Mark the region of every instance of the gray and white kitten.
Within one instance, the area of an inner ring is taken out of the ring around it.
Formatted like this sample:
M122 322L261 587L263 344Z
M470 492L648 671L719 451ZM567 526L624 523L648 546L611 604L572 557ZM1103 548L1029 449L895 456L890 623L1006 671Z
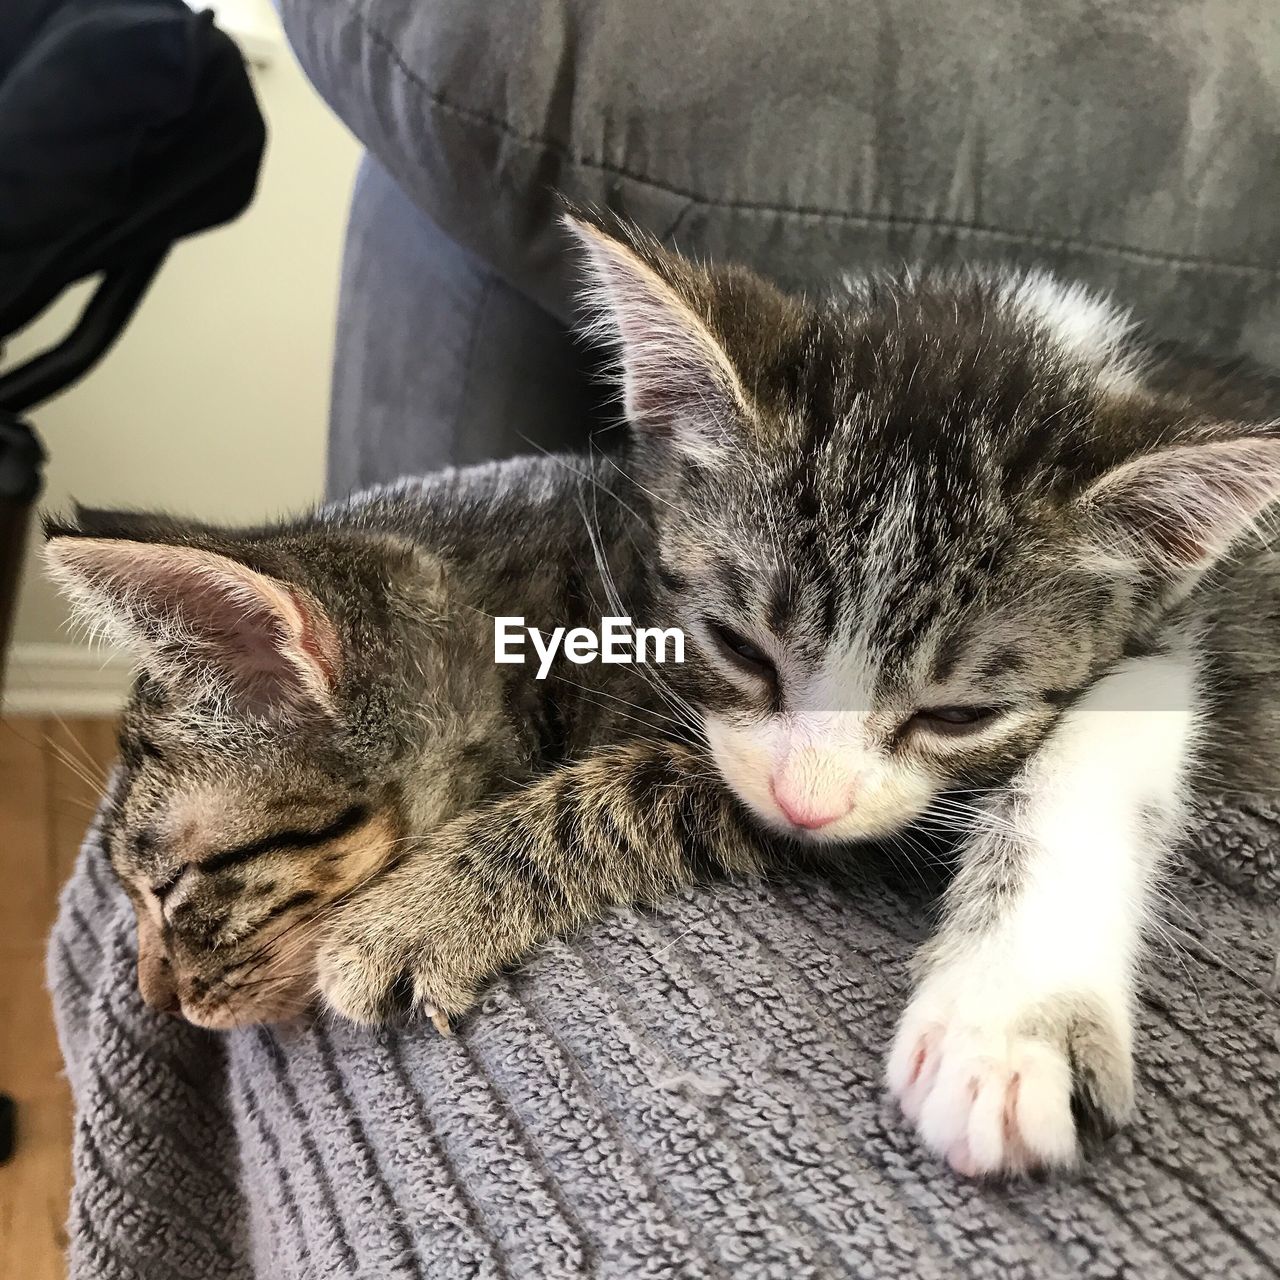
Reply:
M1260 392L1145 351L1111 305L1042 275L932 274L858 284L821 304L787 297L746 270L699 268L642 239L576 223L599 332L615 345L632 442L624 458L525 461L461 472L269 529L230 532L160 518L89 513L50 529L50 566L92 623L134 647L143 668L122 731L123 771L105 826L111 860L138 913L140 986L148 1002L217 1028L294 1014L313 996L362 1023L423 1009L447 1027L499 968L615 905L656 898L681 883L783 866L806 846L855 860L861 843L948 821L963 831L956 870L888 1061L888 1084L925 1141L967 1174L1070 1165L1078 1156L1077 1114L1118 1124L1132 1108L1131 1024L1135 963L1163 857L1183 826L1195 785L1271 790L1277 775L1275 659L1280 578L1258 523L1280 490L1280 436ZM548 680L493 661L492 616L521 614L538 627L591 625L607 612L686 629L687 663L662 669L557 663Z

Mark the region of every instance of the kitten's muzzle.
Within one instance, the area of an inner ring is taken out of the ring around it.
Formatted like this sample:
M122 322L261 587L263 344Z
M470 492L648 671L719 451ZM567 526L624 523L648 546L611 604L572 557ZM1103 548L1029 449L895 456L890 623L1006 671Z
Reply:
M230 1030L238 1027L287 1021L304 1013L312 1002L315 990L314 976L307 972L279 981L269 981L265 988L256 985L246 992L230 982L216 982L210 987L196 981L181 999L180 1016L193 1025L215 1030Z
M178 981L169 957L156 929L145 914L138 913L138 953L137 970L139 989L145 1004L152 1009L177 1016L181 1016L181 1002L178 992Z
M770 795L784 818L796 828L805 831L815 831L830 826L848 815L852 810L854 802L853 787L841 791L817 796L812 789L797 784L794 774L784 769L777 772L770 778Z
M167 949L151 919L139 912L137 973L140 995L149 1008L206 1028L223 1029L252 1024L287 1020L303 1012L311 1002L315 989L313 948L303 943L268 956L262 963L250 962L239 975L234 965L211 976L188 970Z

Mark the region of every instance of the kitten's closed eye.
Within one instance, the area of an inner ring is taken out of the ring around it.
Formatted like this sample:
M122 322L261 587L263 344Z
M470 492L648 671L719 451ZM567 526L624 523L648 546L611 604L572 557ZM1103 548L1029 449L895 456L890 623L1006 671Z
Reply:
M150 889L155 898L163 905L167 896L177 885L189 868L189 864L184 863L150 885Z
M748 639L719 621L707 619L706 625L725 657L742 670L771 682L776 681L777 671L774 662Z
M903 733L922 730L941 736L957 737L977 732L988 727L1006 713L1005 708L968 705L949 705L918 709L903 725Z

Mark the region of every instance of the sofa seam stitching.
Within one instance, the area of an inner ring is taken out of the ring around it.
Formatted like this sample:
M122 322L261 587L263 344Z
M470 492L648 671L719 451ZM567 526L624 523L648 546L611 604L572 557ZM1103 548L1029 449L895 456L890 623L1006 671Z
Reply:
M1280 274L1280 269L1254 263L1079 239L1071 236L1043 236L1034 232L906 214L879 214L707 196L597 158L576 153L564 141L521 131L502 117L451 101L442 91L435 89L405 62L389 37L372 26L363 11L354 15L368 36L388 55L401 72L439 111L468 123L488 126L517 144L558 154L574 165L604 172L708 208L720 208L737 212L782 215L811 220L841 221L868 227L930 229L966 236L980 236L1025 244L1036 248L1075 251L1102 256L1129 258L1154 265L1200 268L1222 273L1271 279Z
M482 330L497 278L491 272L486 274L474 309L461 378L461 390L451 426L453 443L456 447L459 433L468 419L468 409L474 399L475 375Z

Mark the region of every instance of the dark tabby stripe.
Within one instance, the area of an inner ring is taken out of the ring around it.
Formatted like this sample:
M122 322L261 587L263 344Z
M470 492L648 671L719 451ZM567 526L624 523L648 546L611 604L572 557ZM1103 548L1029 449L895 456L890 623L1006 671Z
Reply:
M317 900L320 895L314 890L300 890L268 909L254 925L254 930L258 931L277 919L293 910L309 905Z
M538 764L544 767L564 763L568 755L570 737L569 720L562 705L558 691L550 686L542 686L542 695L533 712L533 728L536 736L535 753Z
M538 855L540 851L527 844L513 842L507 849L500 868L508 877L522 885L532 901L540 901L558 917L569 914L571 905L565 890L552 873L539 864ZM571 832L576 825L573 814L565 810L559 816L558 829Z
M213 854L195 864L200 871L211 873L250 860L268 853L288 848L311 848L343 837L363 824L369 817L368 806L358 804L350 807L325 827L315 831L286 829L252 842Z
M675 594L682 594L689 589L690 584L688 579L666 565L659 563L657 571L658 579L665 588Z
M779 636L784 635L792 621L800 602L800 585L796 575L790 568L784 566L778 572L773 582L768 604L767 619L770 629Z
M709 820L701 796L693 789L682 790L677 800L677 828L680 838L678 846L683 864L691 882L700 885L711 884L726 877L727 869L713 847L713 842L704 837L703 830Z

